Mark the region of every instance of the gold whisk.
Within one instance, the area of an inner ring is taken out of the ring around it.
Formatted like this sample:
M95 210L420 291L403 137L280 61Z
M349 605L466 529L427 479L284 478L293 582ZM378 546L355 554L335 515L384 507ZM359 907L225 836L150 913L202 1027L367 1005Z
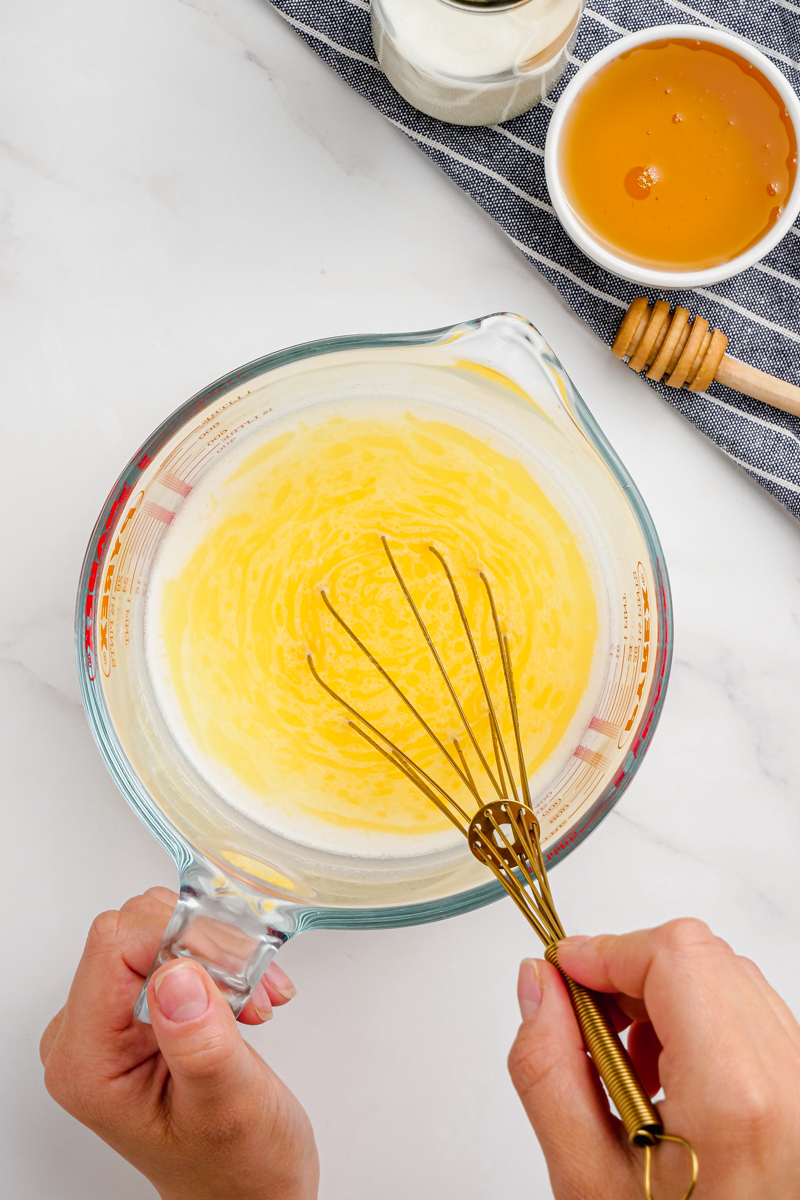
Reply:
M690 1198L698 1178L698 1161L691 1144L682 1137L665 1133L658 1113L644 1089L600 997L572 980L559 966L557 952L565 933L556 911L541 850L539 824L533 810L525 764L509 639L503 632L491 586L484 572L479 574L486 593L499 654L515 745L516 778L502 733L496 707L462 598L445 557L433 546L428 547L442 567L452 593L486 705L492 741L491 759L482 749L437 648L392 553L385 535L380 539L393 572L428 647L495 798L485 804L458 738L452 737L453 753L402 689L336 609L324 588L319 594L331 615L424 729L480 807L472 818L438 781L319 676L310 652L306 660L316 682L350 714L349 727L405 775L464 835L474 856L492 871L541 939L547 960L558 969L564 981L587 1048L619 1114L630 1144L645 1148L644 1187L647 1200L651 1200L651 1153L658 1141L676 1142L686 1148L691 1160L691 1182L683 1200Z

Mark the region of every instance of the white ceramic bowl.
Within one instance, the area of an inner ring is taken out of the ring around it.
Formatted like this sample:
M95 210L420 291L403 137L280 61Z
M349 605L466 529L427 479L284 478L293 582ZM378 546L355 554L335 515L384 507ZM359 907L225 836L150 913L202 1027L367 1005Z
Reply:
M796 175L794 187L778 220L756 244L729 261L703 270L682 270L668 271L648 268L617 255L596 239L577 216L569 203L562 182L560 167L560 144L566 117L588 80L600 69L623 53L637 46L670 38L692 38L726 47L754 65L774 87L783 100L800 144L800 101L788 81L767 57L747 42L732 34L697 25L671 24L645 29L621 38L601 51L582 67L570 82L557 103L548 130L545 151L545 169L551 200L561 223L571 238L591 259L610 272L629 281L657 288L684 288L710 285L740 273L758 262L785 236L800 212L800 170Z

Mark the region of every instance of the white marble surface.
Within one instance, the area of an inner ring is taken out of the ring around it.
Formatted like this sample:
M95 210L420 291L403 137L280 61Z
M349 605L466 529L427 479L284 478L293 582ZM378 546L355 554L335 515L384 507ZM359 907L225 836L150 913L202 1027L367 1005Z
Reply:
M38 1034L63 999L91 917L154 883L174 883L174 868L122 801L99 758L82 713L73 658L72 613L79 566L92 523L120 467L154 425L183 399L229 368L284 345L326 335L427 328L501 309L517 310L542 328L637 480L660 531L674 588L676 647L671 688L656 741L634 785L604 825L553 877L565 922L572 931L618 930L696 913L758 963L800 1011L797 812L799 799L800 526L603 348L481 213L401 135L337 79L262 0L5 0L0 9L0 337L3 346L0 660L5 887L2 962L0 1193L16 1200L132 1200L154 1195L146 1181L48 1100L37 1057ZM444 924L380 933L312 933L291 942L282 955L300 990L296 1000L252 1040L301 1097L316 1126L323 1162L322 1200L486 1199L513 1187L519 1196L549 1196L545 1167L505 1074L505 1056L516 1026L515 974L532 939L508 902Z

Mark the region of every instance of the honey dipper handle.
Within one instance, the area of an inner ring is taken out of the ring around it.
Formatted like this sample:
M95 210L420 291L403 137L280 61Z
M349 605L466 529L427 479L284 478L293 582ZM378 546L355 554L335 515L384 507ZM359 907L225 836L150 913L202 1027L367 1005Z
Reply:
M716 380L732 389L800 417L800 387L770 375L725 354L720 363L715 376Z
M621 1118L630 1143L638 1145L653 1145L663 1132L663 1125L657 1112L641 1083L632 1062L609 1017L602 997L572 980L559 966L557 957L558 943L553 943L545 949L545 958L561 972L587 1049Z

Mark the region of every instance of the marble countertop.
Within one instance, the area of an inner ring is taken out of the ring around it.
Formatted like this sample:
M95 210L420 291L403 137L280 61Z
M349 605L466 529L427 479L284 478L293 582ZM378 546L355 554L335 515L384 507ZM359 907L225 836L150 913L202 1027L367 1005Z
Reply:
M263 0L6 0L0 11L0 338L3 344L2 588L0 592L0 722L6 887L3 925L1 1191L15 1200L139 1200L154 1194L149 1184L45 1095L37 1053L38 1035L62 1002L92 917L153 884L175 884L173 865L125 805L100 760L80 705L71 624L79 566L93 522L122 464L165 414L222 372L285 345L336 334L430 328L505 308L528 316L548 338L641 489L662 538L675 594L675 658L670 690L656 740L633 786L606 822L553 876L562 917L571 932L620 930L696 914L757 963L800 1012L798 860L800 619L800 526L599 343L486 217L412 145L323 65ZM290 942L281 957L299 987L298 998L251 1039L307 1106L321 1146L323 1200L549 1195L545 1164L506 1075L504 1060L518 1021L514 990L518 960L533 949L528 929L507 901L446 923L386 932L313 932Z

